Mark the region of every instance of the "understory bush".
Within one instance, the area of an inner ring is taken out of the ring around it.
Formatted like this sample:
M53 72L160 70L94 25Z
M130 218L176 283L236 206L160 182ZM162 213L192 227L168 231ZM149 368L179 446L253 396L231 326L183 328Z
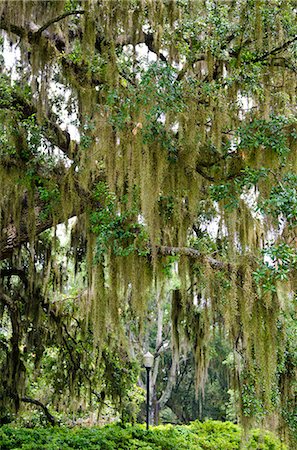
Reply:
M143 425L129 426L122 427L114 424L103 427L83 428L68 428L64 427L44 428L36 428L30 429L15 427L11 425L5 425L0 428L0 450L64 450L77 449L90 450L94 449L101 450L203 450L231 450L236 449L255 450L287 450L286 446L279 441L273 434L265 431L253 430L248 437L244 438L240 427L229 422L210 421L202 422L196 421L184 426L163 425L156 427L151 427L148 432Z

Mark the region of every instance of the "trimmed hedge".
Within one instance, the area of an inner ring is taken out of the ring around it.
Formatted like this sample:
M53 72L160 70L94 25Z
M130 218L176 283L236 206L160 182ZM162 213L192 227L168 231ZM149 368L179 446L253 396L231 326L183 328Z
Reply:
M110 425L102 428L97 427L89 428L67 428L63 427L26 429L5 425L0 428L0 450L68 450L72 449L93 450L183 450L231 450L235 449L260 450L286 450L285 446L271 433L258 430L253 430L245 443L241 442L242 434L240 427L229 422L210 421L202 422L196 421L186 426L176 426L170 425L153 427L147 432L143 425L129 426Z

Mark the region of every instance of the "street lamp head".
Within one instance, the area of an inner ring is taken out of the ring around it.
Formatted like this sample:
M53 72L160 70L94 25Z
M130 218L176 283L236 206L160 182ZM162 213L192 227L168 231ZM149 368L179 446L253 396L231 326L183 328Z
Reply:
M148 369L151 369L153 365L154 360L154 356L149 352L148 351L145 355L144 353L143 361L144 367Z

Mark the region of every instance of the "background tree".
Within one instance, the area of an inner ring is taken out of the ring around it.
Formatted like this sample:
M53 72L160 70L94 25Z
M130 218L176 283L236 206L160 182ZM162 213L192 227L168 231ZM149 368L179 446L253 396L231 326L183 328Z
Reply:
M296 366L282 371L282 382L278 383L277 372L278 362L288 343L288 333L283 314L292 305L295 288L296 273L296 9L293 1L262 2L257 0L223 2L183 1L150 2L130 1L61 1L35 1L1 2L0 26L7 42L17 43L20 55L16 72L2 71L0 94L1 118L1 233L0 252L4 271L1 296L2 310L11 335L3 347L6 389L0 396L4 405L12 401L17 409L24 390L26 370L24 353L20 351L30 328L36 330L35 312L52 303L49 286L51 276L63 285L62 266L56 262L55 239L44 256L38 244L42 232L75 216L77 220L72 236L72 253L78 272L85 260L87 294L79 306L79 317L92 325L94 345L103 356L103 343L115 336L119 349L126 345L125 314L132 314L141 329L148 297L153 285L162 281L168 256L178 255L178 270L181 286L172 296L173 353L177 359L183 341L194 350L197 387L205 376L211 324L223 323L237 358L237 381L241 394L242 418L268 416L280 399L293 400L292 380L296 375ZM76 138L69 133L71 113L78 131ZM21 279L19 270L26 272L27 287L23 280L11 283L11 276ZM72 367L81 367L81 362L71 361ZM250 402L255 395L258 403Z

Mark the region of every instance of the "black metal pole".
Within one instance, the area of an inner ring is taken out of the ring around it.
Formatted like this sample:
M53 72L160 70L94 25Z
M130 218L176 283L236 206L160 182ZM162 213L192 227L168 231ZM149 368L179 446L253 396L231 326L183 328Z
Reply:
M150 404L149 406L150 398L150 391L149 393L150 387L150 368L148 367L146 367L147 376L146 383L147 388L146 405L146 430L150 429L149 428L149 410Z

